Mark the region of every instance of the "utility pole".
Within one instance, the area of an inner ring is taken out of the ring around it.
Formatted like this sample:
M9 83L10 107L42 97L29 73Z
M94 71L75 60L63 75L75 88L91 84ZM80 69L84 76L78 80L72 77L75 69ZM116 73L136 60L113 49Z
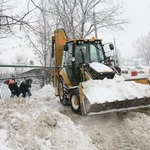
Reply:
M93 10L93 18L94 26L95 36L96 40L98 37L97 32L96 21L95 14L95 10Z
M115 63L116 66L119 66L118 56L118 52L117 49L115 37L114 38L114 42L115 52L114 50Z

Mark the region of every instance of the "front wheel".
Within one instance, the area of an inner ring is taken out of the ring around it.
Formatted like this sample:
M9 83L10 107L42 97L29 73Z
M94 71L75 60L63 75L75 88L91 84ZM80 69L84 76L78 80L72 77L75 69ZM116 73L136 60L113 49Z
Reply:
M71 94L70 101L71 108L74 113L81 114L80 103L80 101L79 94L75 92L74 92Z

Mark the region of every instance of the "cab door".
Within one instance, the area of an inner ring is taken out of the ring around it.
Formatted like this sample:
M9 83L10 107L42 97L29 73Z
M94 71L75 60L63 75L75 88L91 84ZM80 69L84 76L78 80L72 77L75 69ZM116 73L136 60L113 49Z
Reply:
M72 55L73 47L73 43L69 43L67 44L68 46L68 51L65 52L65 55L64 64L66 72L71 82L73 79L73 75L72 62L72 57L73 53Z

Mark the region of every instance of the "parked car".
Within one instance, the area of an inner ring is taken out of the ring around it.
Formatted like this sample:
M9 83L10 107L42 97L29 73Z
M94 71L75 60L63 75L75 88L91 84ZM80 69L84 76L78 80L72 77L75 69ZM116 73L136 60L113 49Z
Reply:
M136 68L137 72L140 73L145 73L145 71L143 67L139 66L137 67Z
M123 68L122 70L121 68L121 73L124 74L128 74L129 72L127 68Z
M128 74L129 72L127 67L125 66L121 66L121 73L124 74Z
M128 69L130 71L135 71L136 69L137 68L133 66L129 66Z

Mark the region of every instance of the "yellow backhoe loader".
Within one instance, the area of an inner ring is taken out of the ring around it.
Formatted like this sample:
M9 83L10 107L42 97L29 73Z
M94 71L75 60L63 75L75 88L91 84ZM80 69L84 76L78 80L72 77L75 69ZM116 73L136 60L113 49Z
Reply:
M87 97L84 92L83 86L83 82L90 80L103 80L104 78L113 79L116 74L120 75L120 68L113 66L109 57L106 57L105 53L104 46L101 39L80 39L70 40L63 29L56 29L52 38L52 58L54 58L53 75L53 82L56 96L59 96L60 101L62 105L70 105L73 112L83 115L87 115L92 113L96 113L108 111L112 110L129 109L136 108L140 106L148 107L150 104L150 98L148 97L139 98L128 100L116 101L111 101L110 103L108 99L106 102L100 103L91 103ZM145 84L149 84L149 80L147 78L141 79L132 79L132 81ZM106 69L98 71L91 65L92 62L96 62L96 65L101 66ZM115 49L111 42L109 45L110 50ZM107 90L106 93L107 95Z

